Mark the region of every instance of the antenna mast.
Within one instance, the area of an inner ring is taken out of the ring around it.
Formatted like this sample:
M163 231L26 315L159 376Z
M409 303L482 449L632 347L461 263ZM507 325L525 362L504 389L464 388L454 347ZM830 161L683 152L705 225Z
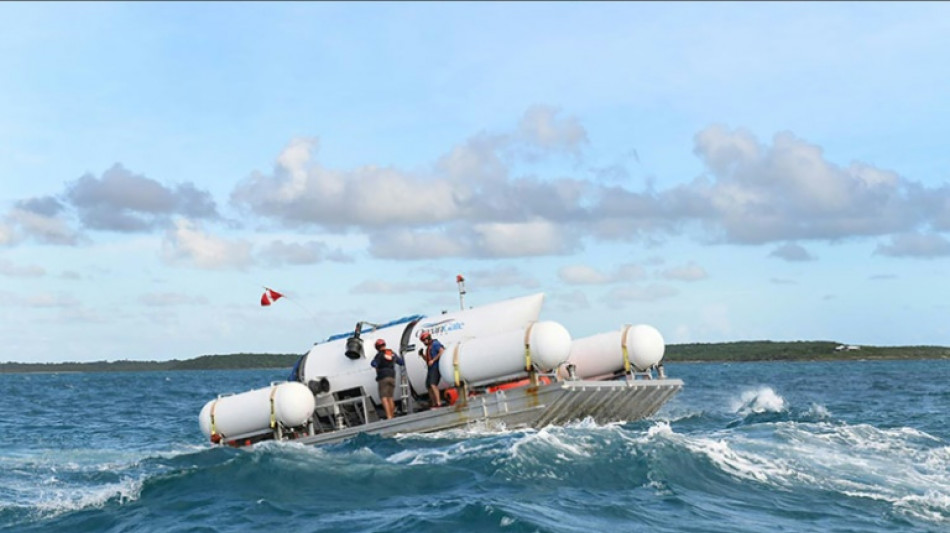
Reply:
M458 274L456 280L458 284L459 295L460 301L460 309L464 311L464 296L466 293L465 286L464 281L465 283L464 277L460 274Z

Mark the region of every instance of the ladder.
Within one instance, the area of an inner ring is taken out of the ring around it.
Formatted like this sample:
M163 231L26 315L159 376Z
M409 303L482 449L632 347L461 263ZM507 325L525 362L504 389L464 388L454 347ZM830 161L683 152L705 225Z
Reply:
M405 413L408 414L414 412L414 400L413 400L408 380L408 376L405 365L398 366L400 376L399 381L399 402L402 403Z

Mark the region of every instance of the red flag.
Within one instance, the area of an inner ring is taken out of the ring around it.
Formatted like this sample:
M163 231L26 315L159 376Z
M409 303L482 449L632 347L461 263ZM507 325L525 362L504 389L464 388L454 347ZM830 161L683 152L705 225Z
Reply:
M261 299L261 306L268 306L270 305L283 296L282 294L266 287Z

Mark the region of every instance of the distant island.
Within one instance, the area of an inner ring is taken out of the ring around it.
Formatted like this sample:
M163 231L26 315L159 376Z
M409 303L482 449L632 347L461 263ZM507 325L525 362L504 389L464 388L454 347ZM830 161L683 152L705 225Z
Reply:
M950 359L950 348L939 346L915 346L883 347L847 345L831 341L801 341L785 342L763 341L739 341L741 342L674 344L666 346L664 363L687 362L811 361L910 359ZM0 373L75 372L116 372L199 370L228 370L282 368L290 369L302 354L269 354L237 353L239 354L205 355L188 360L150 361L132 361L128 360L83 362L39 363L0 363Z

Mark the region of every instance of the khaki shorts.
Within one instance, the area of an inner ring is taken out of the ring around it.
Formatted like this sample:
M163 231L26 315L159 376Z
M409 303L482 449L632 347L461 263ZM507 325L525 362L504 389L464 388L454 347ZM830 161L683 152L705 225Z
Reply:
M379 394L381 398L393 397L395 388L395 377L387 377L379 380L378 385Z

